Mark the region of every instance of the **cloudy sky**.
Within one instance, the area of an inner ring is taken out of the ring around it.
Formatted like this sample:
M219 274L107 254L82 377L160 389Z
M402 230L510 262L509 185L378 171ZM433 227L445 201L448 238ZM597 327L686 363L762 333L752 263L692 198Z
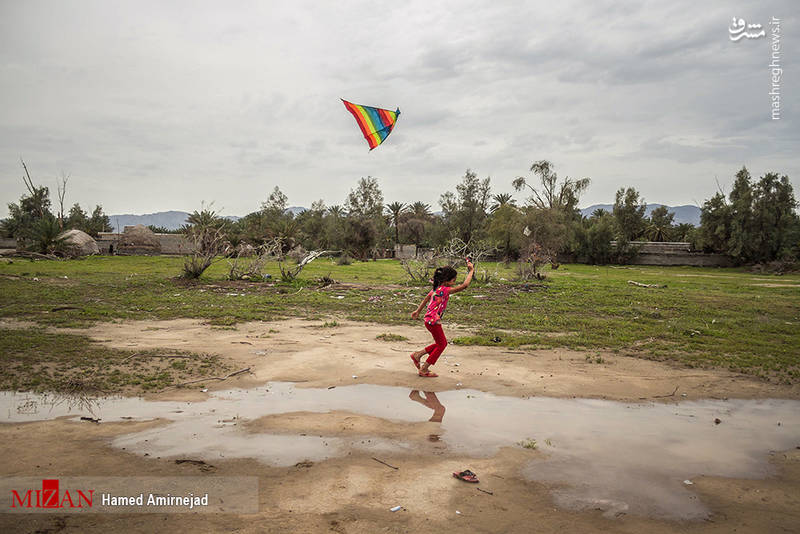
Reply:
M673 205L701 203L717 191L716 179L728 191L734 173L745 164L756 176L772 170L789 175L800 194L800 159L798 9L795 1L707 2L686 1L438 2L256 2L36 1L0 0L0 215L25 192L19 159L24 158L37 184L49 186L54 194L58 175L70 174L66 203L101 204L109 214L198 209L204 200L228 215L243 215L256 209L276 185L286 193L291 205L309 206L316 199L339 205L361 176L377 176L387 202L424 200L437 208L440 194L455 187L467 168L492 179L494 192L512 192L511 181L538 159L551 159L559 174L593 180L580 205L611 202L618 187L635 186L647 201ZM395 130L384 144L371 152L340 99L403 111ZM770 119L771 17L781 19L781 120ZM728 30L733 16L764 26L766 38L731 41Z

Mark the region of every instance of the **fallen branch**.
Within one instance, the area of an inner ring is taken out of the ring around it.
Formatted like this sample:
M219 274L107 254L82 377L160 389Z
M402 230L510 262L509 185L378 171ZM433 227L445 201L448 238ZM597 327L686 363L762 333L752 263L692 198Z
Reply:
M675 394L679 388L679 386L676 386L676 387L672 393L667 395L661 395L649 397L650 398L661 398L674 397ZM641 397L640 400L644 400L648 397Z
M393 469L397 470L400 468L391 465L377 458L373 457L371 458L376 461Z
M476 487L477 490L490 495L493 495L493 492L481 489L482 488Z
M652 288L667 288L666 284L662 285L658 284L646 284L638 282L632 280L628 280L627 284L631 284L639 287Z
M231 373L223 377L208 377L181 383L176 385L181 386L186 385L194 383L201 382L208 380L216 380L223 381L234 376L250 371L250 366L245 368L241 369Z

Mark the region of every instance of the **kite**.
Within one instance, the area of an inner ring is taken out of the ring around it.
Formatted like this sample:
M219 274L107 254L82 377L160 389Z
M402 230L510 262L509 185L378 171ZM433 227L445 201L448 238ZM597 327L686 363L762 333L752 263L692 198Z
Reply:
M354 104L342 99L345 107L355 118L371 150L375 148L379 145L386 139L393 129L400 112L399 108L395 111L373 107Z

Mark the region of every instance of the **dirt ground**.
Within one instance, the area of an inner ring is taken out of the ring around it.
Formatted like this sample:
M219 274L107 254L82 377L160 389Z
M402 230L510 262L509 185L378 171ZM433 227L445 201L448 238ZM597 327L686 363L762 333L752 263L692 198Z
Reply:
M692 489L712 513L706 520L673 521L628 515L606 518L601 510L570 511L555 507L552 496L553 484L527 481L521 474L524 465L546 451L507 447L490 457L473 458L450 453L435 440L437 421L401 422L336 410L331 413L299 413L271 415L243 423L250 432L314 433L329 436L372 436L389 439L400 437L419 445L416 451L381 455L395 470L372 460L371 454L356 451L343 457L279 468L250 459L219 460L208 471L191 464L176 465L173 458L142 457L109 445L115 436L161 425L163 421L112 422L96 425L61 419L0 426L0 471L3 476L126 476L237 475L258 476L260 509L257 515L195 514L162 514L0 515L1 532L155 532L179 530L189 532L486 532L687 532L710 533L747 532L800 532L800 450L776 451L768 458L776 473L764 479L696 477ZM418 377L407 354L428 342L428 333L420 326L391 326L339 321L338 327L323 327L321 322L298 320L240 325L234 329L221 329L191 319L155 322L105 323L84 332L100 342L116 348L169 348L220 354L236 369L250 367L250 371L224 381L203 383L209 390L255 387L270 381L296 382L298 387L322 388L365 383L437 392L463 387L509 397L584 397L632 402L671 402L712 398L800 398L800 386L780 386L725 371L687 369L636 358L601 353L602 363L594 363L597 354L563 350L522 351L502 348L450 346L434 369L441 375L436 379ZM203 401L209 395L198 388L166 390L147 399ZM466 465L480 474L486 494L449 476ZM401 334L409 340L388 342L374 339L381 333ZM388 510L398 502L405 508L395 513ZM448 335L458 335L458 327L448 327Z

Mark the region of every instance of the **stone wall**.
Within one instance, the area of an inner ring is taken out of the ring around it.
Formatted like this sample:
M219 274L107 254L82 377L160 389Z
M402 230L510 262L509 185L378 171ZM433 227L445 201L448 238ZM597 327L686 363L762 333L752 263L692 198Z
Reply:
M193 253L194 249L193 244L181 234L162 234L156 233L155 236L158 240L161 246L161 254L180 255ZM121 234L109 232L103 232L95 239L102 254L112 254L116 252L117 247L117 243Z
M704 267L729 267L735 265L730 257L722 254L697 252L692 251L690 243L682 242L632 242L631 245L638 248L640 253L629 263L639 265L677 266L681 265ZM612 241L612 246L616 245L616 241Z

